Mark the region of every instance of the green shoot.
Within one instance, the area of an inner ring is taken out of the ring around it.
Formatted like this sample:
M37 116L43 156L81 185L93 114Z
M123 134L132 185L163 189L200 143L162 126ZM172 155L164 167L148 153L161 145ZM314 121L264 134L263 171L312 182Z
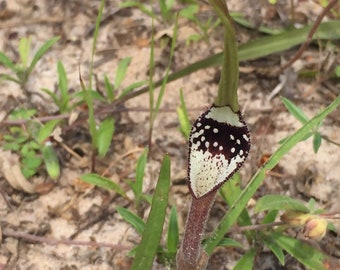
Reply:
M163 226L165 218L166 210L168 202L168 195L170 187L170 158L167 156L165 156L162 164L157 185L155 191L152 202L151 210L148 219L146 223L141 242L136 251L136 255L130 269L132 270L143 269L151 269L152 264L155 256L162 236Z
M133 183L133 181L129 182L129 184L133 192L135 197L134 204L136 208L138 208L140 204L142 199L146 199L145 195L143 193L143 189L142 191L145 169L147 160L148 152L148 148L146 148L138 159L136 167L136 179Z
M7 80L15 82L20 85L22 89L25 89L25 84L27 83L29 76L32 72L37 63L41 58L59 39L59 37L54 37L43 44L38 50L33 57L31 63L29 63L30 45L30 38L22 38L19 43L19 47L18 49L20 58L20 62L16 65L2 52L0 52L0 63L11 70L16 76L11 75L7 74L2 74L0 78L3 80Z
M109 190L112 190L116 192L121 195L121 196L126 197L125 191L123 190L121 186L115 183L110 179L96 174L88 173L90 174L85 174L80 177L81 180L90 184Z
M189 139L190 132L191 128L191 125L187 110L186 106L182 89L180 91L180 101L181 103L179 108L177 108L177 113L180 125L179 129L183 136L187 139Z

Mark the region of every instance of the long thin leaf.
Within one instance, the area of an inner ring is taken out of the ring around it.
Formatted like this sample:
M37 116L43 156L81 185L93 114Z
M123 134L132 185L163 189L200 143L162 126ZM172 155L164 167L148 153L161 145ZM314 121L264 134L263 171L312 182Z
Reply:
M68 81L66 73L64 66L61 61L58 61L57 65L58 75L58 83L61 95L60 102L60 108L59 108L61 113L66 112L68 108L69 97L68 88Z
M282 52L291 48L304 42L312 26L310 25L297 29L289 30L277 35L262 37L241 45L238 48L238 57L240 62L267 56L274 53ZM189 75L199 70L215 66L219 66L222 65L223 53L218 53L189 65L182 69L173 73L168 75L168 83ZM336 40L340 39L340 20L333 20L335 21L324 22L319 25L318 29L312 39ZM117 102L122 102L139 95L148 92L148 87L144 87L141 89L125 96ZM163 83L163 78L154 83L155 87L158 87Z
M141 218L130 211L129 210L122 207L117 206L116 209L117 211L124 219L126 221L132 225L141 236L143 232L145 227L145 223Z
M34 56L32 61L27 71L27 75L29 75L32 71L37 63L40 59L49 49L51 47L61 38L58 36L56 37L54 37L43 44L38 50Z
M170 213L169 223L167 237L167 250L170 254L174 254L174 256L177 252L179 240L179 231L178 224L177 211L175 206L173 206Z
M135 258L130 269L133 270L137 270L141 269L146 270L151 269L154 258L155 257L162 234L168 200L168 195L170 187L170 160L169 156L165 156L161 168L159 178L155 191L152 202L151 210L144 230L141 242L137 250Z
M136 207L138 206L142 197L142 190L144 177L147 159L148 152L148 148L145 148L145 149L142 154L139 158L137 162L136 169L136 181L131 183L131 187L134 193L135 197L135 203Z
M114 85L115 89L119 88L121 84L124 79L129 65L130 65L132 57L127 57L119 61L116 73Z
M0 63L9 68L14 72L18 71L17 70L14 63L2 52L0 50Z
M90 173L80 176L80 178L81 180L90 184L95 185L102 188L109 190L113 190L124 197L126 197L126 195L124 191L118 184L107 178L99 175L97 174Z
M282 158L286 154L307 134L320 123L323 119L340 105L340 95L325 109L310 120L292 135L282 144L262 167L256 173L230 208L229 212L225 215L206 243L205 248L208 254L212 254L213 250L218 244L227 232L236 221L238 217L246 206L247 203L262 183L266 176L266 172L274 168Z
M281 99L286 108L300 123L305 124L309 119L300 108L296 106L293 102L288 99L284 97L281 97Z

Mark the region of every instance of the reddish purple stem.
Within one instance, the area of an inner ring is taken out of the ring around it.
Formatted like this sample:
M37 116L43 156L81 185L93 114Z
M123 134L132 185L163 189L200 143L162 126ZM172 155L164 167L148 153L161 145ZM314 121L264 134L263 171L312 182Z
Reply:
M184 237L181 249L178 255L178 269L190 269L190 267L196 267L200 264L202 253L202 249L201 245L202 237L205 231L206 223L208 219L210 210L215 198L216 192L218 191L214 191L201 198L197 199L193 196L192 198L192 202L188 216Z

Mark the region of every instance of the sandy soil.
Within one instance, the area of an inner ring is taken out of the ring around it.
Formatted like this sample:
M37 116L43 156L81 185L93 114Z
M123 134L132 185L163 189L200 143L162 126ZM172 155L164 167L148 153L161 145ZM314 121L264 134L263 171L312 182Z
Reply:
M140 240L137 232L126 223L115 210L116 205L133 209L133 193L129 191L130 200L123 199L115 193L92 187L80 181L78 176L90 171L90 142L85 121L80 119L62 129L63 143L78 153L80 158L73 156L61 146L57 148L62 167L62 175L55 183L42 171L29 182L40 187L30 194L10 185L11 181L5 177L3 164L0 174L0 269L129 269L132 260L127 254ZM100 1L77 1L18 0L1 2L0 19L0 49L12 59L18 59L17 49L20 38L30 36L34 52L47 40L56 35L62 36L59 42L41 59L31 75L26 87L30 94L24 93L20 87L12 82L2 81L0 95L0 121L6 121L8 112L19 107L36 107L40 117L58 115L57 108L41 88L57 89L57 61L61 61L65 67L69 81L69 88L72 93L80 90L78 67L87 83L91 55L92 35ZM179 213L180 229L182 233L190 199L185 181L186 173L187 145L179 130L176 109L179 105L179 90L183 88L190 116L194 120L212 101L216 95L219 67L200 71L168 84L160 112L155 124L152 148L145 175L145 193L152 194L156 182L162 157L166 152L171 155L173 183L170 196L170 205L176 205ZM253 144L250 155L241 173L245 184L260 165L260 159L278 149L279 141L300 127L300 123L286 111L278 96L268 98L273 89L280 83L278 74L270 75L273 65L278 66L294 54L295 50L257 60L241 63L239 101L250 129ZM339 188L340 162L339 147L324 140L318 153L314 154L311 139L298 144L280 163L275 174L269 175L254 200L265 194L285 194L307 202L311 197L316 200L317 206L329 212L340 212L340 195ZM148 78L148 71L152 20L137 9L119 9L119 1L107 1L100 30L95 58L95 88L102 92L104 88L103 79L105 74L113 80L119 60L125 57L133 57L123 87ZM127 179L134 179L136 161L148 142L149 117L148 110L149 95L140 95L112 109L110 113L116 120L116 130L108 157L97 160L97 172L104 173L128 191ZM304 68L313 69L325 64L329 51L310 47L293 67L290 74L293 78L279 94L293 99L310 118L339 94L340 80L327 80L321 83L313 79L293 79L296 72ZM179 34L172 71L177 70L214 53L220 52L222 48L220 28L212 32L209 42L202 41L186 44L188 37L197 31L197 27L182 18L179 22ZM243 12L251 21L258 23L262 21L269 26L286 25L289 15L289 1L284 1L275 7L265 3L253 5L248 1L231 0L229 6L230 10ZM171 37L172 25L155 21L156 43L155 49L156 79L164 74L169 55L169 47L166 43L166 34ZM241 251L219 248L211 259L207 269L231 269L241 255ZM339 143L340 126L339 109L325 120L320 130L322 134ZM297 18L303 22L313 21L322 8L315 1L302 1L296 8ZM339 236L330 232L321 243L311 243L340 261ZM212 230L226 210L220 198L216 200L207 229ZM24 236L25 232L50 239L80 241L84 245L65 243L55 244L51 242L38 243ZM18 160L16 155L0 148L0 164L10 160L12 166L17 165ZM239 27L237 31L241 44L259 34ZM340 65L340 58L335 53L331 58L331 66ZM211 16L206 5L202 4L201 17ZM294 261L284 269L304 269ZM140 213L146 219L150 209L145 205ZM1 134L8 132L9 125L2 125ZM89 246L88 241L98 241L99 246ZM155 262L154 269L165 269L162 265ZM0 73L7 73L6 69L0 65ZM83 109L79 108L75 111L81 115ZM265 269L263 264L256 269ZM101 119L108 115L98 115ZM9 236L9 230L15 235ZM104 243L112 245L107 248Z

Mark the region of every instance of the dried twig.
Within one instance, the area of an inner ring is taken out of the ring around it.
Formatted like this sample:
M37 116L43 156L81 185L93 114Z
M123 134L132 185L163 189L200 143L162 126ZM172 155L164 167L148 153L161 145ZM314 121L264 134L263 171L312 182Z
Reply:
M338 2L338 0L331 0L328 5L324 8L317 18L308 34L306 41L302 44L300 48L296 53L291 59L291 60L281 67L281 71L282 71L291 66L295 61L299 59L304 51L311 42L312 40L312 38L316 31L322 20L325 16Z

